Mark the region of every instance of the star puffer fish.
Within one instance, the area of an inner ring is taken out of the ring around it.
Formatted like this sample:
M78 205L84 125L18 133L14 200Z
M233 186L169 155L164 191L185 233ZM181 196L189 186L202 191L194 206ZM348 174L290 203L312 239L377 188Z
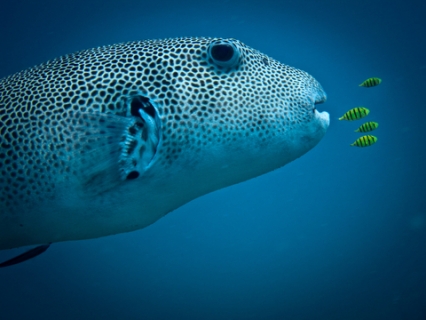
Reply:
M316 111L316 105L325 101L326 96L320 84L306 72L285 65L235 39L207 38L179 38L173 39L140 41L101 47L64 56L0 80L0 250L27 245L100 237L144 228L170 212L197 197L260 175L283 166L306 153L320 141L329 126L329 114Z

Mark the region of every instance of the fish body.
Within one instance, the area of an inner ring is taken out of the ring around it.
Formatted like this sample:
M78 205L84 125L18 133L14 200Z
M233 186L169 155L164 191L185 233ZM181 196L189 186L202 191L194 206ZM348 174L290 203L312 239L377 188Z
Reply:
M306 153L320 141L329 126L329 114L316 110L316 105L326 100L326 95L320 84L306 72L285 65L235 39L209 38L178 38L173 39L138 41L90 49L61 57L0 80L0 249L70 240L87 239L136 230L147 226L182 205L202 195L260 175L283 166Z
M372 145L376 143L378 139L377 138L377 137L370 135L366 135L359 138L353 143L352 142L351 146L362 147L367 147Z
M379 85L382 81L382 79L375 77L371 77L373 78L369 78L362 82L359 86L364 87L368 87L366 88L373 87Z
M368 109L364 107L356 107L346 112L343 116L338 119L340 120L344 120L351 121L358 120L365 117L370 113L369 109Z
M379 124L376 122L370 121L372 122L367 122L361 125L359 128L354 131L356 132L370 132L378 128Z

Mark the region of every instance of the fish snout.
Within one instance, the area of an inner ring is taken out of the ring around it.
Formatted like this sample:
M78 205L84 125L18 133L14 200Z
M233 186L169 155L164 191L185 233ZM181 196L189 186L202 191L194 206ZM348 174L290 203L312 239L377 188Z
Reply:
M318 120L319 120L320 126L325 130L329 127L330 121L330 117L329 113L325 111L321 112L316 111L316 115Z
M325 111L321 112L320 113L317 109L317 105L324 103L327 99L327 95L321 85L316 81L315 81L313 93L313 97L314 109L315 116L319 122L321 127L325 130L329 127L330 122L330 118L329 113Z
M325 92L321 87L320 89L316 91L316 93L314 97L314 103L315 105L325 103L327 99L327 96Z
M313 110L314 114L316 113L317 109L317 105L324 103L327 99L327 95L321 85L316 79L309 75L308 76L305 83L305 88L309 102L310 106Z

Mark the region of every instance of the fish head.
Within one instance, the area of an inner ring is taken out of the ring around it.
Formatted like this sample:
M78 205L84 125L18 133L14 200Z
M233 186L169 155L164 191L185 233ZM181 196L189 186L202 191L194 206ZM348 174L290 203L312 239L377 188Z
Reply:
M155 106L161 120L161 142L155 163L164 169L170 166L189 169L185 176L186 181L191 184L196 183L199 190L209 191L254 177L280 167L304 154L318 143L324 135L329 125L329 115L325 112L319 112L316 107L326 101L326 95L320 84L308 73L281 63L235 39L209 38L187 38L150 43L154 63L151 72L155 70L155 76L160 75L157 82L149 82L147 95ZM142 82L150 80L148 75Z

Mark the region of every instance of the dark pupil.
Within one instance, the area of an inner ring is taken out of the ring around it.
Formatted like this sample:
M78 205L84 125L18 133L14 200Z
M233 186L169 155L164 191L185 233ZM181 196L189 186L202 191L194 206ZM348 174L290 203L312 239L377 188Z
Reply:
M234 53L233 47L231 45L225 44L220 44L213 46L211 51L212 57L216 60L225 62L230 60L232 57Z
M138 178L139 176L139 172L137 171L131 171L127 176L127 178L128 180L132 180Z

